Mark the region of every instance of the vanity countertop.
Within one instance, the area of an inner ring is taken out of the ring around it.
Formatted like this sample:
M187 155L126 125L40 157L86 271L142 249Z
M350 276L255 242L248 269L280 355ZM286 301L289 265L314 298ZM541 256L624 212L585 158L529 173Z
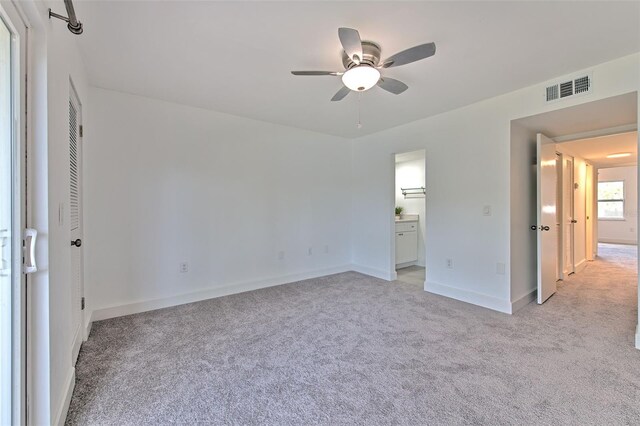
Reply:
M400 219L395 218L395 223L415 222L417 222L419 219L419 215L402 215Z

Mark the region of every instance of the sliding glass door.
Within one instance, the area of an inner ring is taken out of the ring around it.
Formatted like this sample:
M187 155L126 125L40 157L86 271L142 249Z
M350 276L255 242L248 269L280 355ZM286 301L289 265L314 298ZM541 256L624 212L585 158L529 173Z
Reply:
M26 310L24 276L21 269L22 255L22 240L21 235L24 224L24 213L26 208L24 193L25 184L24 171L25 153L24 146L25 134L22 116L24 105L24 43L24 25L11 2L1 2L0 7L0 425L20 424L24 422L26 358L25 329Z
M13 233L13 164L14 144L12 116L12 97L11 82L12 78L11 55L11 32L3 20L0 24L0 248L1 252L0 267L0 410L0 424L5 425L12 424L11 412L12 402L12 373L13 309L13 258L14 254L12 249Z

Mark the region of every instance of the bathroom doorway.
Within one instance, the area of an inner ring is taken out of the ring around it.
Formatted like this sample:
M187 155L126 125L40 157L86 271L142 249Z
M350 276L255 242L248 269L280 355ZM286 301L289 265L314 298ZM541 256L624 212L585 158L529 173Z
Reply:
M394 191L395 199L394 222L394 241L392 253L392 257L397 275L397 281L408 284L423 286L425 281L426 249L426 160L425 149L403 153L395 154L395 180Z

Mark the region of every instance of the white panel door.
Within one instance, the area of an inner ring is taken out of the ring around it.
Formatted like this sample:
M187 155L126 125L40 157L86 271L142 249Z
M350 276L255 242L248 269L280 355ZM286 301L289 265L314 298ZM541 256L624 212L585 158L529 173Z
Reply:
M71 260L72 317L74 333L74 343L72 355L74 364L78 354L83 336L81 331L83 302L83 281L82 266L83 258L82 235L82 193L81 189L82 175L82 151L81 116L81 105L75 92L72 88L69 101L69 137L70 167L70 224Z
M558 243L557 238L557 218L556 214L557 204L557 159L555 142L542 134L537 134L537 247L538 251L537 270L538 287L537 292L537 301L540 305L556 292L557 288L556 284Z

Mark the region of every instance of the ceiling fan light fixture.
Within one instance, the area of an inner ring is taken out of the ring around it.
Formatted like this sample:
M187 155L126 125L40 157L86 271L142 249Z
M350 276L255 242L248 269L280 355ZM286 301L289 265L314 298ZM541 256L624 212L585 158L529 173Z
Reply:
M368 90L377 84L380 79L380 73L377 69L367 65L359 65L348 70L343 74L342 79L345 86L354 91L364 91Z

